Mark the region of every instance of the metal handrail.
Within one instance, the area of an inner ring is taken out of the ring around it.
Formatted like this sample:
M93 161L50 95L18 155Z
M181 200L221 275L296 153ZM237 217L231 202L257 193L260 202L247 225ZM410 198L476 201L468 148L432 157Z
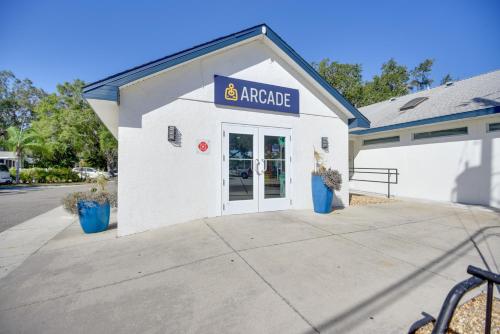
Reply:
M473 275L473 276L459 283L452 288L448 294L443 304L433 329L432 334L444 334L446 333L455 310L459 302L464 295L471 290L480 286L485 283L487 283L487 294L485 324L485 329L484 333L489 334L491 333L492 312L493 298L493 284L500 284L500 275L469 265L466 273ZM434 320L435 319L425 313L425 318L418 321L410 327L409 334L413 334L420 328Z
M391 194L390 188L391 184L398 184L398 179L399 173L397 168L379 168L359 167L354 168L349 168L349 180L352 181L368 182L379 183L383 183L388 185L387 192L387 197L390 198ZM353 179L353 175L357 173L360 174L370 174L383 175L387 175L387 180L381 181L383 180L375 180L357 179ZM391 177L395 175L395 180Z

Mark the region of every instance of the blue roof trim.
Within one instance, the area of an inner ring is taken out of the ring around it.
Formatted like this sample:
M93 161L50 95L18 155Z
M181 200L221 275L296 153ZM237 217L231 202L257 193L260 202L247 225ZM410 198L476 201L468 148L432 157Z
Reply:
M105 86L102 86L98 89L96 89L86 92L83 93L84 98L89 99L98 99L102 100L115 101L119 103L119 88L116 86L103 85Z
M113 75L85 86L83 92L85 93L91 90L97 89L105 85L117 86L118 87L157 72L187 61L220 49L233 44L261 34L261 30L262 24L239 32L216 39L156 60Z
M350 112L356 117L355 122L350 121L349 128L361 127L368 128L371 122L357 109L350 103L334 88L327 83L317 72L314 68L301 57L271 29L266 24L261 24L214 40L179 52L165 57L133 68L108 77L85 86L83 89L83 97L90 99L100 99L114 101L118 101L119 97L118 93L119 87L147 76L180 64L226 47L261 34L263 33L263 27L265 27L265 34L272 41L283 51L289 56L307 73L314 79L329 93L336 99Z
M449 121L459 120L464 119L483 116L491 115L500 113L500 106L493 107L482 109L447 115L430 118L408 122L390 125L376 128L372 128L363 130L358 130L350 132L350 134L360 135L380 132L401 129L416 126L426 125Z
M369 128L369 124L368 127L365 122L360 118L352 118L354 119L349 119L348 123L349 127L349 129L364 128Z

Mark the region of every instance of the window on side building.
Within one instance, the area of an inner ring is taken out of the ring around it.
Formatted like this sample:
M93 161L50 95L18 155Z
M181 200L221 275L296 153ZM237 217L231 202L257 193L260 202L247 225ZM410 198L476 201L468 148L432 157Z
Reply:
M363 140L363 146L370 145L385 143L398 142L400 141L400 137L398 136L392 136L390 137L386 137L370 139Z
M460 127L462 128L457 128L441 130L432 131L416 133L413 134L413 138L414 140L431 138L440 137L450 136L463 135L467 135L468 133L468 127Z
M488 132L500 131L500 122L496 122L498 123L489 123L488 126Z

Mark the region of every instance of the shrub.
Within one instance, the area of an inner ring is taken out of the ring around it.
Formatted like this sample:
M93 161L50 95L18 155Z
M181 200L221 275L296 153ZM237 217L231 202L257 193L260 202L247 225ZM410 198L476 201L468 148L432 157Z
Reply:
M321 176L323 182L329 189L333 191L334 190L338 191L341 189L342 181L342 176L337 170L333 170L330 168L326 169L325 167L322 167L317 170L312 172L312 175Z
M36 182L41 183L45 183L47 178L48 174L47 170L40 168L33 168L33 178L35 181Z
M324 164L324 160L321 154L314 149L314 158L316 162L315 169L312 173L312 175L321 176L324 184L331 190L339 191L341 189L342 181L342 176L337 170L333 170L330 168L326 168Z
M100 204L109 203L111 207L117 207L117 197L115 192L99 191L92 192L91 190L86 192L79 192L71 193L64 197L62 203L65 209L69 212L73 214L78 214L78 208L77 204L81 201L89 201L96 202Z
M62 201L63 207L69 212L73 214L78 214L78 202L83 201L87 201L96 202L100 204L109 203L111 207L117 207L117 196L116 192L109 192L105 190L107 181L102 177L100 177L94 182L98 185L94 187L89 191L83 192L79 192L71 193L64 197Z
M31 178L30 176L31 174L29 169L20 169L19 175L19 179L21 183L29 183L31 182ZM9 169L10 176L12 177L13 180L17 179L16 178L16 169L17 168L13 167Z
M20 171L20 181L23 183L30 183L32 179L31 178L31 174L29 169L24 169Z
M23 183L44 183L67 182L77 182L81 180L78 174L74 172L69 168L39 168L35 167L35 168L20 169L20 181ZM16 172L15 168L11 168L9 171L14 180L16 176Z
M333 191L333 190L340 191L342 183L342 176L337 170L333 170L329 168L322 173L322 178L325 185Z

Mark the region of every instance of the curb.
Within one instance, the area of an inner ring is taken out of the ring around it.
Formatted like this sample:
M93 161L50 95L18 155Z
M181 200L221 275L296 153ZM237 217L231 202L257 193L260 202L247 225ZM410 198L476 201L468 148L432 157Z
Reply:
M18 267L30 256L35 253L49 241L74 222L75 218L65 212L62 206L58 207L10 228L0 233L0 280Z

